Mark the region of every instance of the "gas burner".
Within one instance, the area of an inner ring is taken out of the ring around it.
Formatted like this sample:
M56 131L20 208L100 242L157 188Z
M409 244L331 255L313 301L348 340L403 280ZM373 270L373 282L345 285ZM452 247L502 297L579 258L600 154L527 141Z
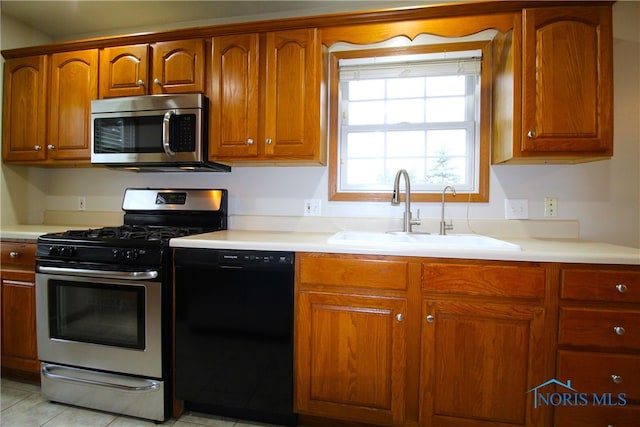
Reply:
M152 226L138 225L124 225L115 227L105 227L96 229L78 230L71 230L61 233L61 237L66 237L71 239L78 238L101 240L113 239L132 240L165 240L189 235L198 234L205 232L205 228L199 227Z

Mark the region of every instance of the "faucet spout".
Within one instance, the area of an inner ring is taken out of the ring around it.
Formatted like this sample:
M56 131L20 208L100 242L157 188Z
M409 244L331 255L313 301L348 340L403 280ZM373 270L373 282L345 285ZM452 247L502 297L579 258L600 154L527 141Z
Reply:
M456 196L456 189L452 186L448 185L442 190L441 213L440 230L439 235L446 235L446 232L453 229L453 224L451 223L447 224L445 220L445 195L447 190L450 190L454 197Z
M395 177L392 198L390 203L394 206L398 206L400 203L400 181L401 177L404 178L405 184L405 209L403 221L403 232L412 232L412 225L416 225L420 224L420 218L413 219L412 216L410 204L410 179L406 169L399 169Z

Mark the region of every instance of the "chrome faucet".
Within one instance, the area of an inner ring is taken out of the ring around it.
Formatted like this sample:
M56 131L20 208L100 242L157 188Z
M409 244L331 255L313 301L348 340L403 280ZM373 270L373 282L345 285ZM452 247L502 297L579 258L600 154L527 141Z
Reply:
M412 232L412 225L419 225L420 223L419 213L417 218L413 220L410 205L410 181L408 173L405 169L399 169L395 177L393 192L391 203L394 207L400 205L400 180L401 176L404 177L405 183L405 209L403 221L403 232Z
M442 192L441 213L440 230L439 235L446 235L446 232L453 229L453 225L451 221L448 225L445 220L445 194L448 188L451 191L454 197L456 196L456 189L452 186L449 185L444 188Z

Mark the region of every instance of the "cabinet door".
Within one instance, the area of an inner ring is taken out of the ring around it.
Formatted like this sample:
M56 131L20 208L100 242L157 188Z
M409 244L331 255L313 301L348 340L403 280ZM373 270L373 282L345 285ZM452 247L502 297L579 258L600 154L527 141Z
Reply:
M290 159L318 159L321 141L320 94L322 80L321 61L321 46L316 29L305 29L274 32L266 33L266 80L264 105L266 114L264 135L265 151L266 156Z
M295 357L296 383L296 411L312 415L386 425L402 425L404 418L406 362L406 335L405 318L407 305L405 300L400 298L359 296L325 293L299 292L296 308L296 353Z
M98 97L98 53L97 49L82 51L59 53L51 55L51 67L49 133L47 148L47 154L50 159L75 159L90 160L90 134L91 100Z
M544 309L520 305L434 301L426 300L423 305L423 321L421 357L421 401L420 424L425 427L434 425L443 426L471 425L484 427L505 425L534 426L545 426L550 424L549 411L544 408L534 409L533 395L528 391L549 379L553 372L549 369L552 350L543 347Z
M611 7L581 7L536 8L523 10L523 114L522 143L523 151L575 154L580 152L612 155L613 117L612 25Z
M156 43L152 45L152 55L153 59L151 93L155 94L170 93L205 93L205 41L201 39L193 39Z
M225 158L252 158L257 156L258 150L259 65L259 34L243 34L239 35L214 37L213 41L211 105L210 118L210 146L209 151L212 159Z
M101 49L100 56L99 97L102 98L143 95L149 93L149 77L148 73L149 55L149 44L139 44L137 45L110 47Z
M36 339L35 294L35 289L32 277L28 281L26 277L12 277L7 273L3 273L1 284L2 334L2 366L8 368L26 372L34 373L38 372L37 348Z
M47 56L42 55L24 58L10 59L5 62L4 75L3 133L3 157L5 161L30 161L45 160L46 154L44 149L46 134L46 116L47 64Z

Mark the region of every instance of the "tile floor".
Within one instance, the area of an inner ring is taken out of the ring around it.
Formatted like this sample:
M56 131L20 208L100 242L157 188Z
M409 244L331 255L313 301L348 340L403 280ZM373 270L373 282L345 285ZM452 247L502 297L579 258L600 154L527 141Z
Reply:
M271 426L267 424L255 424L232 419L215 417L206 414L192 413L185 413L179 420L171 419L162 424L157 424L153 422L139 419L49 402L41 398L39 386L35 385L1 378L0 383L0 426L5 427L123 427L153 426L157 425L179 427L240 427Z

